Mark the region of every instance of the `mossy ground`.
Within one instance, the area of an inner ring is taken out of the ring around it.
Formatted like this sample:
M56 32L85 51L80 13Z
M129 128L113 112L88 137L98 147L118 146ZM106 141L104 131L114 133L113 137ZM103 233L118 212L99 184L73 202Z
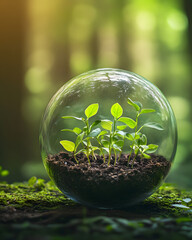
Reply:
M133 207L122 210L100 210L87 208L73 202L62 194L51 182L46 183L42 180L34 177L25 183L16 183L12 184L0 183L0 239L18 239L28 239L27 236L35 236L29 239L37 239L41 236L50 236L46 239L60 239L90 239L90 235L96 239L102 235L104 239L116 239L118 233L118 239L155 239L166 239L169 232L169 239L192 239L192 192L182 190L170 184L165 184L154 194L142 203Z

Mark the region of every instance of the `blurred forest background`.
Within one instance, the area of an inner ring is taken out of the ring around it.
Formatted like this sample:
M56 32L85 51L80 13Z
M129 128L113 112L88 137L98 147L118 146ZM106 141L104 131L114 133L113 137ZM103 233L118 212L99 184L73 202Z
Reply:
M119 68L134 72L143 76L158 86L170 102L175 113L178 126L178 148L174 164L167 181L176 183L185 187L192 188L192 95L192 0L96 0L53 0L18 0L14 1L6 0L0 0L0 117L0 165L9 170L11 174L4 179L10 182L15 181L26 180L34 175L48 178L41 160L38 138L40 121L46 106L53 94L69 79L83 72L93 69L107 67Z

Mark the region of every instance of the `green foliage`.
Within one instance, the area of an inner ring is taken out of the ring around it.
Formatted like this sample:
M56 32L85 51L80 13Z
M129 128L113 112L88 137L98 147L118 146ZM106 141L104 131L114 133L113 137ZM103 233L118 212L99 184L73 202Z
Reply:
M9 175L9 171L8 170L4 170L3 171L2 166L0 166L0 176L4 177L8 175Z
M75 142L64 140L60 141L60 143L67 151L72 152L77 163L78 163L76 156L78 153L82 152L86 155L90 165L90 161L89 157L91 153L95 158L95 156L94 152L100 148L97 147L92 145L91 142L91 138L95 138L100 132L100 128L99 130L95 129L92 128L96 126L102 121L98 120L94 122L90 126L89 119L98 113L99 105L100 104L96 103L89 105L84 111L86 118L80 118L73 116L64 116L61 118L66 119L71 119L78 120L84 123L84 125L83 129L76 127L73 130L69 129L64 129L60 131L67 131L72 132L77 135L76 140ZM77 151L80 144L84 147L78 151Z
M123 113L123 110L121 106L117 103L115 103L111 108L111 112L112 116L116 119L120 118Z
M138 129L138 123L139 117L143 114L155 112L155 110L153 109L143 109L141 103L132 101L129 97L127 103L134 107L137 113L136 116L135 132L132 134L128 134L127 137L131 142L130 149L131 147L131 151L129 156L128 163L129 163L132 151L133 152L135 153L135 156L132 162L132 167L138 154L141 153L141 155L145 158L149 159L150 157L149 153L153 153L157 150L158 146L159 145L151 144L147 145L147 139L146 135L145 135L140 132L143 129L141 128L147 127L152 128L158 130L163 130L162 126L160 124L153 122L146 123Z
M32 177L28 180L28 184L30 187L34 187L39 190L45 187L45 180L43 179L38 179L38 178L34 176Z
M60 143L67 151L74 152L75 148L75 144L73 142L66 140L62 140L64 141L60 141Z
M97 103L96 104L92 104L87 107L85 111L85 114L87 118L88 119L93 116L96 115L97 111L98 113L99 105Z
M169 236L169 239L191 239L192 223L192 206L191 202L192 196L192 192L180 189L171 184L164 184L151 196L143 202L129 208L129 211L110 211L112 210L98 211L89 209L89 215L86 214L87 209L82 207L68 198L58 190L56 186L51 182L45 183L42 188L37 188L36 183L40 180L33 176L34 184L29 185L28 182L8 184L0 184L0 211L1 233L6 232L2 239L17 239L14 237L22 232L26 233L25 237L19 239L28 239L30 228L32 235L37 228L36 232L44 238L46 234L48 239L55 239L55 232L59 229L63 234L64 230L67 235L75 233L77 237L72 236L66 239L79 239L81 233L84 239L90 239L92 232L97 233L94 239L98 239L99 232L102 240L104 235L108 236L108 239L137 239L136 236L140 239L166 239L165 236ZM43 220L49 216L49 223L48 227L52 234L45 228L45 224L41 224L36 227L37 223ZM84 238L86 229L90 232L87 238ZM137 216L137 220L130 219L130 215ZM15 224L18 220L19 215L20 222ZM12 227L10 232L10 223ZM62 235L61 239L65 239ZM42 230L39 226L42 225ZM50 238L53 234L54 237ZM122 219L122 213L124 214ZM36 225L30 225L34 223Z
M103 156L103 161L106 162L106 152L108 155L108 165L110 165L111 157L113 153L115 157L114 166L119 158L120 159L124 147L126 144L126 148L130 150L128 161L128 165L130 163L132 151L134 154L134 158L132 162L132 167L135 160L139 153L143 158L150 158L149 154L154 153L157 149L159 145L151 144L147 144L147 136L140 131L144 128L152 128L158 130L163 130L162 126L158 123L152 122L144 123L138 130L138 124L139 118L142 114L146 114L155 112L155 109L144 109L141 103L132 101L129 97L127 103L133 107L136 111L136 119L134 120L128 117L123 117L123 109L119 103L113 104L110 110L113 120L106 119L102 120L99 119L90 124L90 118L96 115L99 109L99 104L97 103L92 104L87 107L84 112L85 114L85 118L81 117L69 116L63 116L62 119L71 119L80 121L84 123L83 129L76 127L72 129L63 129L60 131L66 131L74 133L76 136L75 142L64 140L60 141L60 143L66 151L72 152L77 163L79 162L76 157L78 153L84 153L87 157L89 163L90 165L90 155L96 159L95 152L99 152L99 154ZM93 146L93 142L97 142L97 146ZM130 133L130 129L134 129L134 132ZM128 128L128 131L124 131Z

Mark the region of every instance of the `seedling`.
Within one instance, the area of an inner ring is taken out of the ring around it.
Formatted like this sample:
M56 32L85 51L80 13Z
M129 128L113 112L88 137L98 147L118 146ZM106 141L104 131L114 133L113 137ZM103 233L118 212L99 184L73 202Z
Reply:
M100 129L98 130L96 129L92 131L93 128L101 122L98 120L92 123L92 125L89 124L89 119L98 113L99 105L100 104L96 103L88 106L85 110L85 114L86 118L81 118L73 116L64 116L61 118L66 119L72 119L80 121L84 123L84 125L83 129L76 127L73 129L63 129L60 131L66 131L71 132L77 135L75 143L71 141L65 140L60 141L60 143L67 151L72 152L77 163L78 163L76 156L78 153L83 152L87 157L89 163L90 165L90 161L89 157L91 153L95 158L94 150L95 151L100 148L93 146L92 145L90 139L99 135L100 131ZM84 147L77 152L77 150L80 144Z
M134 107L137 113L136 115L135 128L135 132L131 134L128 134L126 135L127 139L131 141L131 146L130 144L131 151L129 155L128 164L130 161L130 159L132 151L134 151L135 155L135 156L132 162L132 167L139 152L141 153L142 157L149 158L147 159L151 158L149 154L148 156L148 153L153 153L157 150L158 146L159 145L151 144L147 145L147 139L146 135L141 133L141 131L144 127L148 127L153 128L159 130L163 130L162 126L159 124L154 122L150 122L146 123L143 125L138 129L138 123L139 117L143 114L155 112L155 110L153 109L143 109L141 103L132 101L129 97L127 103Z
M98 151L101 156L102 154L104 163L106 162L106 157L105 153L108 153L108 166L110 164L113 152L115 159L114 166L120 158L126 141L128 142L127 147L130 151L128 159L128 165L132 157L131 156L132 152L134 152L134 158L132 161L132 167L137 156L140 154L142 158L151 158L150 153L154 153L157 149L159 145L151 144L147 145L147 138L145 134L141 133L141 130L146 127L152 128L158 130L163 130L162 126L158 123L150 122L143 124L138 130L139 117L143 114L151 113L156 111L153 109L143 109L141 103L132 101L129 97L127 103L136 109L136 119L134 120L128 117L123 117L123 109L119 103L113 104L110 110L112 117L112 121L108 119L99 119L90 124L90 118L96 115L99 108L99 104L95 103L88 106L84 111L86 118L81 118L73 116L63 116L62 119L71 119L80 121L84 123L84 127L82 129L78 127L71 129L63 129L60 131L67 131L76 134L76 138L75 142L64 140L60 141L60 143L67 151L72 152L77 163L79 163L76 157L78 153L84 153L87 157L89 163L91 166L90 157L91 154L96 160L95 151ZM98 146L95 146L92 144L93 140L97 140ZM134 132L130 133L130 129L134 129ZM129 131L125 131L128 127ZM101 127L96 126L98 125Z

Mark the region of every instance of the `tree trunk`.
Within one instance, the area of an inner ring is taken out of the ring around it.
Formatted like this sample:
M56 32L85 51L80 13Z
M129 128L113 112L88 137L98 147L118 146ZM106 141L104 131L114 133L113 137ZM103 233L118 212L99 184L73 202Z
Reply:
M27 0L12 1L2 0L0 2L0 30L1 34L0 41L0 79L1 83L0 92L0 107L1 111L0 118L0 164L11 171L13 180L17 180L18 174L14 176L14 172L19 172L15 169L19 169L22 157L22 153L25 148L22 144L24 141L25 128L22 116L22 98L24 71L25 30L26 28L26 8ZM11 167L8 165L11 161Z

